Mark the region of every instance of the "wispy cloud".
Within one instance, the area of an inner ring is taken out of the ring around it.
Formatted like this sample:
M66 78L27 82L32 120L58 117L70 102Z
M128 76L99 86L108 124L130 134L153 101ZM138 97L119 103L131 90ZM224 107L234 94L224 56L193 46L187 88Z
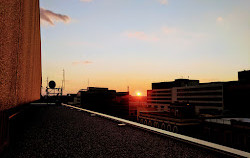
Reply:
M54 24L55 26L55 22L60 21L65 23L69 23L71 19L70 18L69 16L61 14L55 13L49 10L43 9L45 8L40 8L40 16L41 24L44 25L48 24L53 26Z
M90 61L86 60L87 61L78 61L72 62L72 65L81 65L92 64L94 62Z
M144 32L140 32L136 31L138 32L127 32L123 34L129 38L132 38L140 40L149 41L158 41L159 40L158 37L151 35L149 35Z
M223 22L225 20L221 17L217 17L216 21L219 22Z
M79 0L82 2L92 2L94 0Z
M168 27L164 26L163 28L162 26L162 31L163 35L170 35L178 37L193 38L203 38L207 36L207 34L198 32L189 32L178 28L172 27Z
M165 5L169 4L168 3L168 0L157 0L160 4Z
M177 33L178 31L179 30L175 28L163 27L162 28L162 32L165 34Z

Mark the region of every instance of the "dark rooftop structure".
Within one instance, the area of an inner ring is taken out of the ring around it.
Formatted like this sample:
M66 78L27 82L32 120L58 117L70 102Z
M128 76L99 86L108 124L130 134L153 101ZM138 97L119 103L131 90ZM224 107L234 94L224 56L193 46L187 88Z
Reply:
M195 80L183 79L176 79L175 81L167 82L152 83L152 89L166 89L176 87L191 86L197 85L199 84L199 80Z
M82 107L96 111L103 112L101 113L106 113L117 116L125 118L129 118L129 92L117 92L114 90L109 90L108 88L92 87L88 87L87 90L81 90L77 93L77 97L79 105Z
M250 70L246 70L238 72L238 80L241 82L250 83Z

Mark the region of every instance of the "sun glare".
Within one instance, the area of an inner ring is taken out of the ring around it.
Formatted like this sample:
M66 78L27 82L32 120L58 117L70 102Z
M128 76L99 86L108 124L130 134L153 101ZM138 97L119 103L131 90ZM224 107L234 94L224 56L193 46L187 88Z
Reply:
M141 96L141 93L139 92L136 93L137 96Z

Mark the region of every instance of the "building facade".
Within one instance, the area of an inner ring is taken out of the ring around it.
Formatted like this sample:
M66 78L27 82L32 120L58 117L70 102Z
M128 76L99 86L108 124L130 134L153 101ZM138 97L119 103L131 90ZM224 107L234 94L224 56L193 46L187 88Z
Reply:
M206 84L199 83L199 80L180 79L176 79L176 80L172 82L168 82L152 83L152 90L148 90L147 95L147 99L148 107L153 107L157 109L159 111L168 111L169 113L169 106L174 103L177 102L187 102L195 106L195 110L196 114L206 112L206 110L213 111L222 111L223 109L223 83L204 83Z
M239 75L239 81L220 82L200 83L199 84L199 80L179 79L174 80L176 81L168 82L152 83L152 90L147 90L147 103L148 107L154 107L158 111L165 111L169 112L169 106L176 102L183 102L192 104L195 108L195 113L199 115L200 114L222 114L222 112L226 112L231 111L228 113L242 114L247 115L247 113L250 109L249 105L250 101L250 76L249 78L250 71L242 71L238 73Z
M231 147L247 151L249 152L250 150L250 119L248 118L217 118L215 119L205 119L202 124L202 132L201 130L202 139L220 144Z
M172 100L172 102L177 102L175 101L182 102L187 102L191 104L195 107L195 113L197 114L210 113L221 113L223 109L224 104L223 93L223 84L221 83L210 83L206 84L200 84L195 86L179 87L175 87L172 89L174 96Z
M87 89L83 89L78 92L77 95L77 101L79 105L85 108L96 111L109 114L120 117L124 118L128 118L129 116L129 92L117 92L114 90L109 90L108 88L92 87L88 87Z
M39 0L0 0L0 95L0 153L8 145L9 135L8 128L9 118L13 109L34 101L40 99L41 75L41 53L40 30L40 19Z

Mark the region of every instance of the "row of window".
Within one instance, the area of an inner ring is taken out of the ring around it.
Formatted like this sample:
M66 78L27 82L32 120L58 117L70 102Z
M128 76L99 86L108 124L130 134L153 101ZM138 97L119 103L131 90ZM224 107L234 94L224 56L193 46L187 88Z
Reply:
M154 91L151 93L171 93L171 88L170 90L158 91Z
M218 107L222 107L222 103L192 103L193 106L209 106ZM172 102L164 102L166 103L162 102L157 104L169 104ZM156 105L152 106L154 105L148 105L148 107L153 107L158 108L158 106ZM149 104L152 103L158 103L156 102L148 102ZM164 106L161 106L161 108L164 108Z
M222 103L192 103L192 105L197 106L211 106L218 107L222 107Z
M164 109L164 106L160 106L154 105L155 106L148 105L149 108L153 107L156 108L161 107L159 108Z
M178 101L222 101L222 98L218 97L220 98L177 98Z
M157 103L166 104L170 104L171 102L172 101L164 102L152 101L147 101L147 103Z
M171 96L171 94L160 94L155 93L151 94L151 96Z
M177 93L177 96L214 96L218 95L222 96L222 92L205 92L203 93Z
M147 100L171 100L171 98L151 98L147 97Z
M203 87L191 88L177 89L177 92L184 92L195 91L199 91L214 90L221 90L222 88L222 86L216 86L212 87Z

